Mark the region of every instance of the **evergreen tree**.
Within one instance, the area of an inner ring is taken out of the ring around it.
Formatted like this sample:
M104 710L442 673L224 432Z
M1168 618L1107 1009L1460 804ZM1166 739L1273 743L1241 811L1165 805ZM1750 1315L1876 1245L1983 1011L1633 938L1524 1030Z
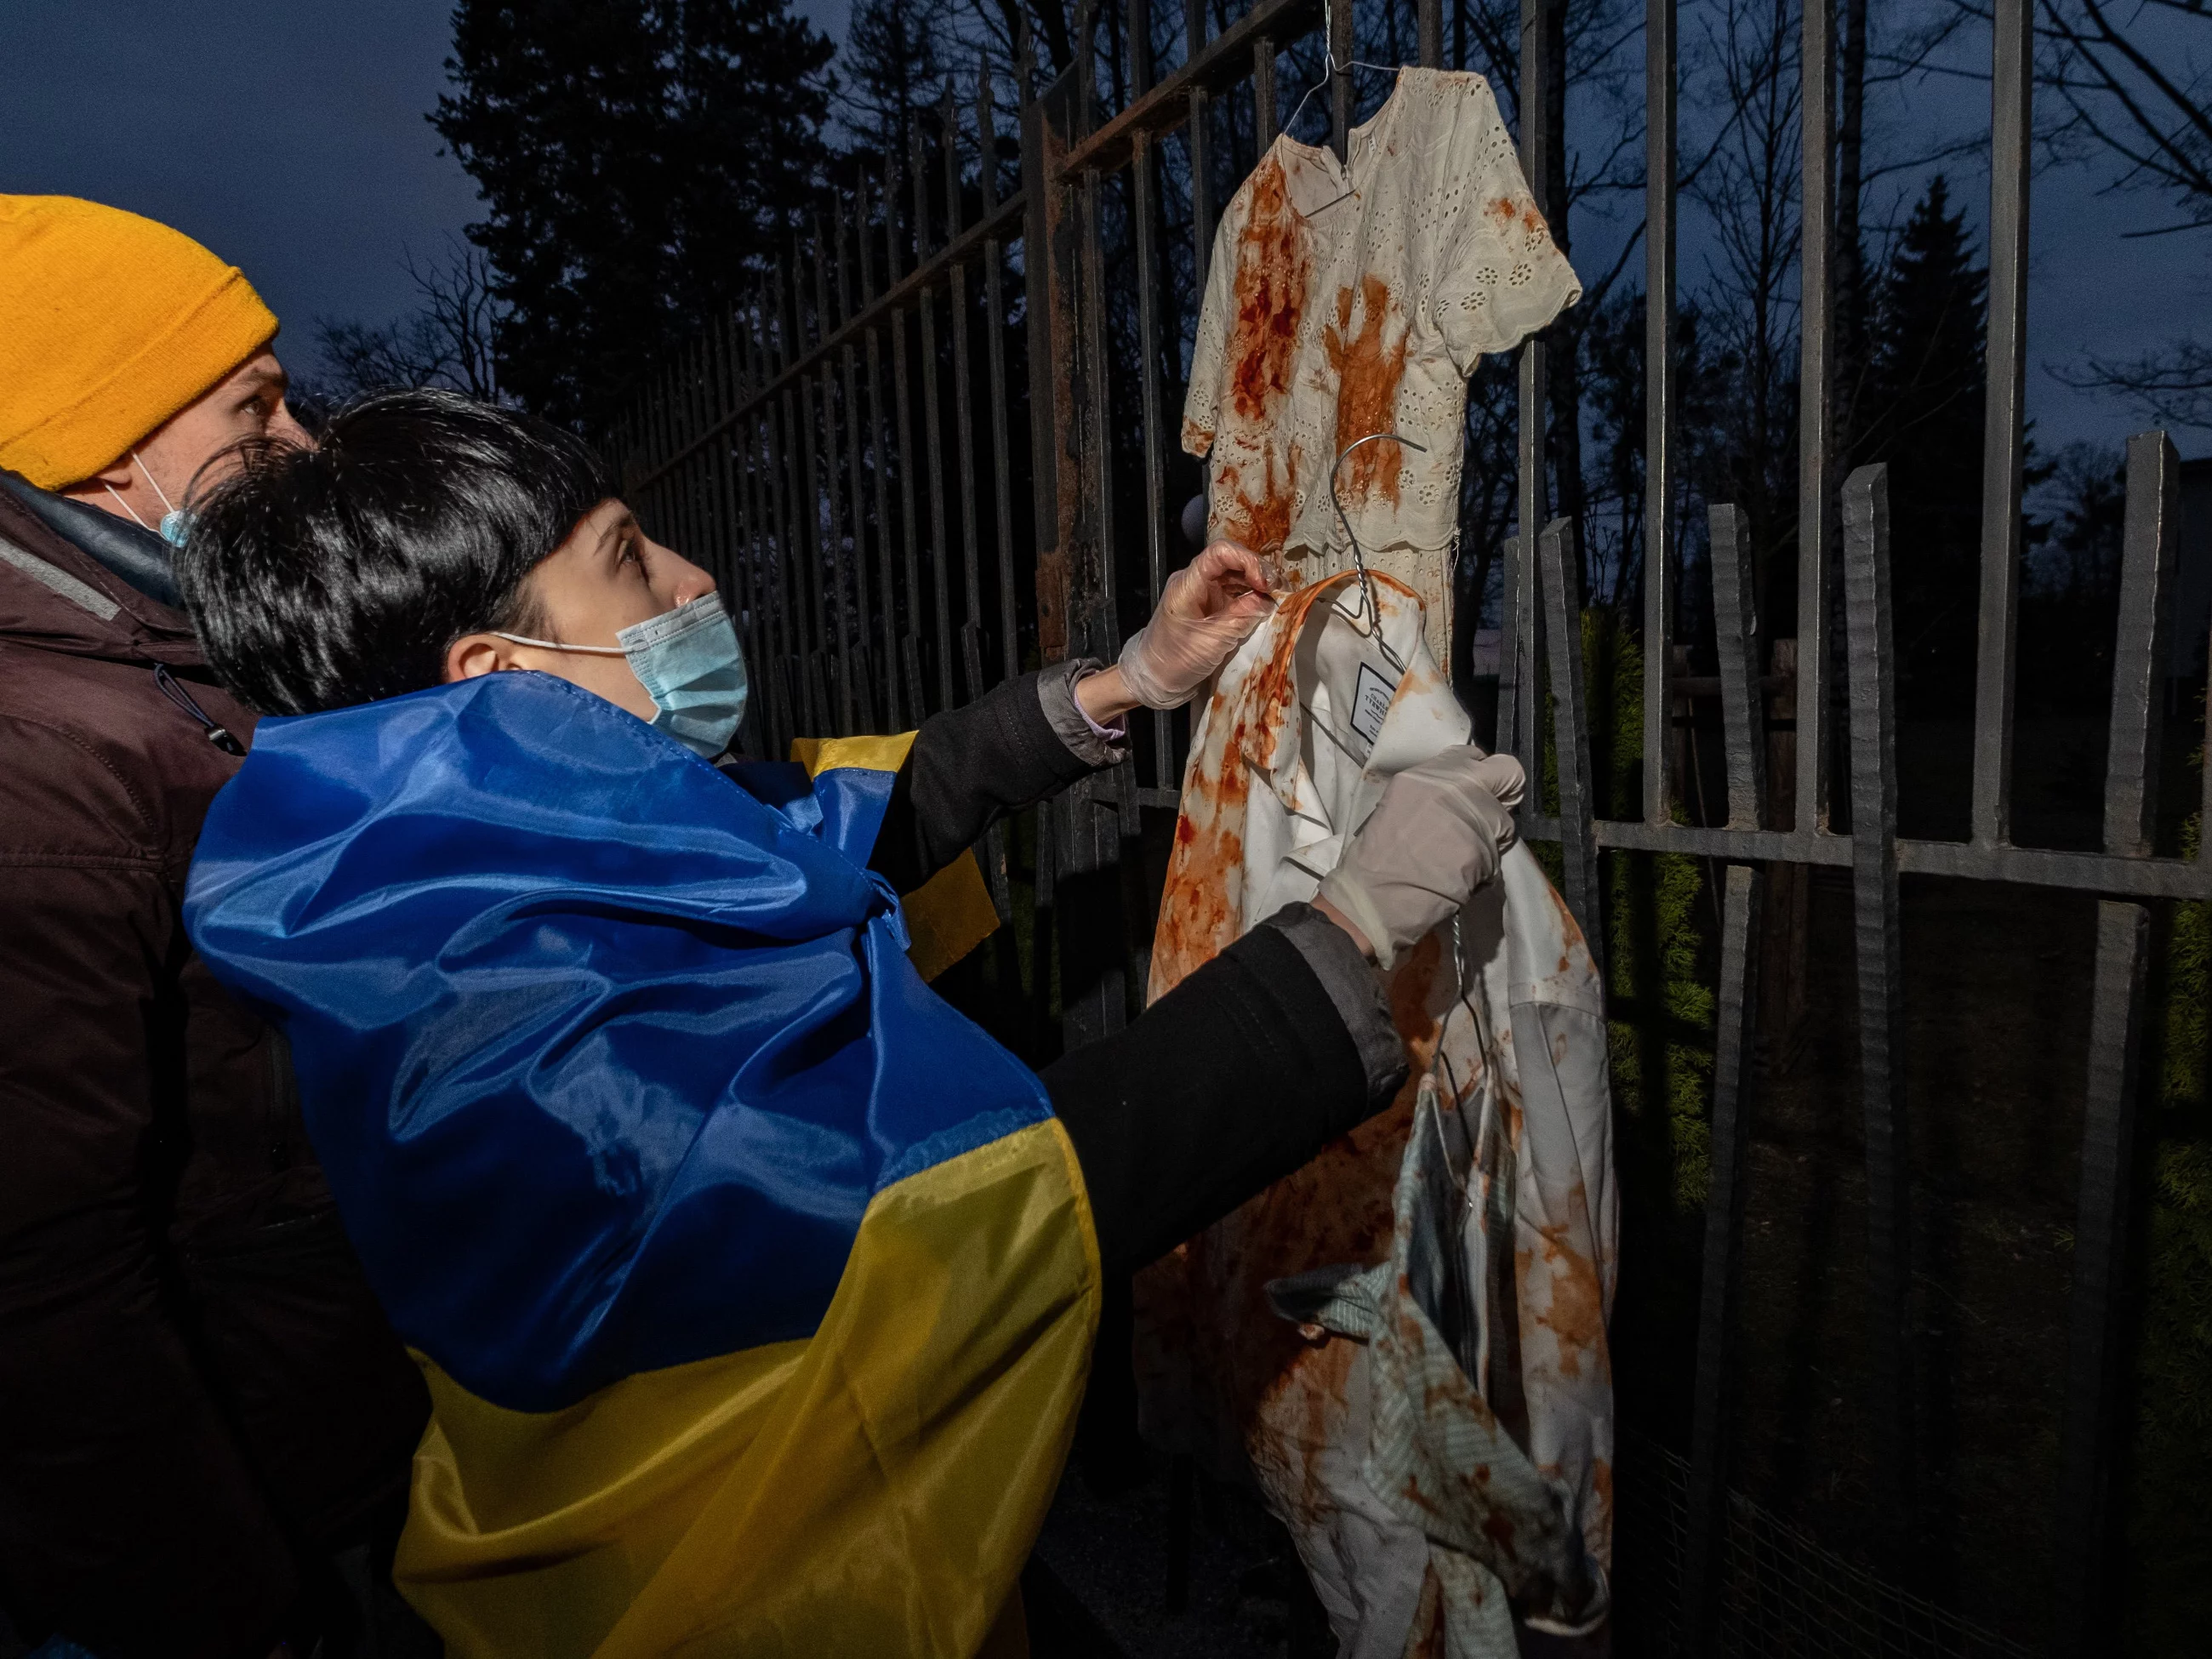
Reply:
M467 234L489 257L504 313L498 331L499 384L529 409L589 429L611 419L657 359L704 313L738 299L763 258L783 250L788 228L806 204L823 155L818 133L830 99L831 44L777 0L460 0L453 16L453 91L429 119L478 185L489 213Z
M1915 714L1964 713L1972 708L1979 578L1980 495L1986 375L1984 354L1987 270L1976 263L1961 212L1950 211L1946 179L1937 174L1914 210L1886 265L1877 298L1856 465L1884 460L1889 465L1895 630L1901 706Z
M841 101L841 121L849 133L854 149L878 157L896 152L904 166L907 125L919 108L934 104L951 63L952 21L949 0L866 0L854 10L844 52L845 95Z

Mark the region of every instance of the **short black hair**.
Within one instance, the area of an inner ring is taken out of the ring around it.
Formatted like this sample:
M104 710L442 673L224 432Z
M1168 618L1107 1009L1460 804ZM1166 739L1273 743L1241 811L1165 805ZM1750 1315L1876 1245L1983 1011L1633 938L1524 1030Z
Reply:
M317 447L263 440L245 447L242 468L198 503L186 542L175 560L180 589L210 665L225 684L264 714L297 714L356 704L439 684L451 642L477 630L533 631L523 580L592 511L617 493L611 471L586 444L544 421L448 392L422 390L373 394L335 410Z

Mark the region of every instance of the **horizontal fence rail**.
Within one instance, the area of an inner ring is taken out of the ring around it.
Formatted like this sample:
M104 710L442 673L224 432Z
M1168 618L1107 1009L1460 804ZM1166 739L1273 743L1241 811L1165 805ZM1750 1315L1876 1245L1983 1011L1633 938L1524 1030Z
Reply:
M1761 936L1796 903L1810 869L1848 873L1854 916L1867 1193L1868 1417L1880 1502L1897 1519L1887 1568L1908 1583L1924 1494L1917 1489L1899 884L1906 876L2076 890L2100 899L2059 1490L2054 1655L2093 1652L2111 1595L2130 1174L2140 1097L2149 901L2212 900L2212 859L2154 856L2160 715L2174 575L2177 459L2163 433L2132 439L2101 851L2013 845L2009 826L2023 425L2029 133L2033 130L2027 0L1996 0L1993 50L1990 364L1970 836L1964 842L1898 835L1891 522L1885 469L1836 480L1832 19L1803 8L1801 41L1803 201L1795 640L1765 640L1759 624L1747 516L1735 503L1706 503L1717 676L1680 672L1675 0L1646 0L1644 484L1639 817L1601 817L1593 775L1579 526L1548 493L1547 339L1518 351L1517 532L1504 544L1496 746L1529 772L1521 833L1560 847L1565 899L1601 960L1607 854L1682 854L1715 870L1719 1004L1690 1455L1680 1486L1680 1635L1685 1651L1703 1652L1741 1598L1723 1584ZM1039 664L1111 656L1168 574L1180 343L1204 287L1221 185L1249 111L1253 150L1278 126L1278 55L1325 25L1340 62L1352 56L1352 3L1264 0L1209 38L1200 0L1186 0L1183 61L1156 74L1149 0L1127 0L1128 35L1102 40L1103 15L1087 0L1074 16L1078 62L1036 88L1025 37L1012 79L1020 94L1018 178L1000 175L1000 137L1007 131L988 72L963 103L951 87L893 153L833 192L752 296L708 323L615 434L627 489L654 532L708 562L734 599L761 691L748 743L784 755L795 738L903 729ZM1022 868L1003 829L981 850L1002 916L1027 892L1031 994L1056 984L1063 1041L1093 1041L1122 1025L1141 986L1152 919L1139 898L1145 811L1173 808L1185 740L1184 716L1145 720L1139 756L1038 809ZM1521 160L1539 205L1550 213L1557 33L1544 0L1522 0L1518 64ZM1721 823L1684 823L1673 718L1684 698L1720 703L1726 807ZM1438 0L1421 0L1415 33L1424 64L1442 61ZM1128 91L1118 110L1102 109L1101 66L1117 63ZM1334 141L1346 142L1348 78L1333 76ZM1187 228L1188 257L1168 240L1171 204Z

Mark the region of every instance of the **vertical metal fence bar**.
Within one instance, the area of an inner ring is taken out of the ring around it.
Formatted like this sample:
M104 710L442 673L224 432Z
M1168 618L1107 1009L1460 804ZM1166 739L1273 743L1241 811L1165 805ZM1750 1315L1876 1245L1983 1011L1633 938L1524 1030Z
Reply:
M2135 434L2128 443L2125 515L2106 793L2105 850L2111 854L2141 858L2152 853L2155 830L2167 643L2178 543L2179 460L2166 433L2153 431Z
M672 364L664 368L656 380L655 424L662 456L674 454L681 443L675 404L677 381ZM650 502L655 523L672 537L676 533L672 523L673 505L670 472L664 469L652 489Z
M1417 0L1418 59L1422 67L1440 68L1443 63L1442 34L1442 0Z
M899 670L903 677L909 721L917 726L928 712L921 673L920 637L921 621L921 576L913 457L913 428L906 317L895 311L890 320L896 413L896 445L903 533L903 573L905 580L905 623L899 643ZM899 175L896 146L888 146L884 195L887 260L886 289L896 287L902 274L897 216Z
M1214 228L1209 174L1210 157L1206 135L1208 100L1203 89L1194 87L1188 94L1188 113L1185 129L1191 180L1194 292L1203 295ZM1203 0L1185 0L1186 63L1196 58L1206 45L1206 20Z
M1346 161L1353 108L1353 87L1351 61L1353 56L1354 7L1352 0L1335 0L1327 9L1327 50L1328 53L1331 105L1331 146L1340 164Z
M1796 829L1806 835L1825 827L1828 814L1829 640L1828 541L1830 501L1832 352L1833 97L1832 7L1810 4L1802 9L1802 187L1798 633L1796 710L1797 733Z
M752 464L762 547L760 578L764 631L769 641L764 668L777 718L770 734L770 759L784 758L795 722L790 702L782 595L782 546L773 443L774 404L764 397L754 411ZM752 380L763 392L774 375L765 276L756 285L748 347Z
M1759 662L1754 570L1747 519L1741 508L1723 503L1709 507L1711 577L1724 725L1729 829L1763 828L1766 784L1766 756Z
M736 611L732 574L734 560L735 516L732 511L726 419L735 404L735 392L726 355L726 315L711 313L703 329L709 390L708 410L711 422L718 434L706 443L708 516L712 549L710 572L734 617Z
M1893 1571L1909 1576L1917 1528L1912 1490L1913 1438L1910 1390L1909 1168L1905 1099L1892 617L1889 593L1890 531L1887 467L1876 465L1853 471L1844 489L1855 924L1867 1185L1867 1325L1877 1504L1889 1521Z
M688 449L697 424L695 404L697 379L694 360L696 341L688 342L673 355L672 383L669 403L678 453ZM666 478L669 507L664 515L669 541L681 550L696 550L691 461L684 460L673 466Z
M1728 1468L1732 1366L1746 1189L1759 933L1765 874L1751 866L1729 865L1724 878L1710 1169L1695 1374L1683 1607L1685 1638L1691 1651L1705 1652L1712 1644ZM1746 515L1733 505L1709 508L1715 628L1723 708L1729 828L1760 828L1765 809L1765 740L1760 714L1753 565Z
M723 462L727 444L711 435L702 443L700 454L702 512L706 537L704 565L727 606L730 522L726 500L726 481ZM722 370L717 319L710 313L701 328L702 379L705 385L704 410L709 432L718 429L731 404Z
M1582 927L1593 961L1602 973L1605 964L1599 857L1595 838L1581 635L1577 525L1571 518L1559 518L1546 526L1540 538L1540 585L1548 649L1559 806L1559 819L1567 903Z
M770 735L770 759L784 758L796 728L787 667L787 619L783 590L783 548L779 518L773 443L773 403L764 399L756 410L751 424L753 487L761 544L757 580L764 636L769 643L764 669L777 719ZM764 390L773 374L765 279L756 288L748 339L751 377L756 386Z
M871 642L872 610L866 535L867 514L863 440L857 380L858 356L849 341L841 350L851 530L849 576L854 614L848 631L854 658L857 701L862 726L870 728L886 715L876 697ZM841 191L834 194L836 286L838 322L841 327L854 313L848 260L850 240L847 197Z
M1127 0L1123 29L1127 66L1129 98L1133 101L1140 97L1152 86L1154 74L1150 0Z
M1673 817L1673 781L1670 777L1674 600L1673 520L1674 489L1673 442L1674 395L1674 347L1677 250L1675 215L1677 50L1675 0L1646 0L1645 28L1647 112L1644 520L1643 811L1647 823L1667 823Z
M754 354L756 325L748 303L741 301L732 313L738 375L748 408L733 436L739 447L738 481L746 562L744 599L749 610L749 641L752 696L759 701L762 758L777 758L777 708L763 585L765 566L764 526L760 507L757 456L758 410L754 402L763 385Z
M1073 401L1066 375L1058 370L1067 331L1064 240L1066 192L1054 170L1067 143L1066 93L1070 72L1065 71L1021 107L1022 173L1024 189L1024 248L1026 350L1030 376L1032 517L1036 556L1034 601L1040 661L1048 665L1067 655L1066 521L1074 491L1066 433ZM1055 945L1060 934L1058 900L1064 812L1055 802L1047 802L1036 809L1034 873L1035 915L1030 978L1038 1029L1046 1030L1052 998ZM1063 998L1062 1026L1068 1023Z
M1527 769L1532 794L1540 799L1538 761L1542 700L1534 689L1542 684L1536 663L1542 626L1535 601L1540 533L1547 516L1545 402L1547 395L1546 343L1540 333L1522 343L1518 367L1517 479L1518 542L1508 546L1504 576L1513 597L1513 635L1501 636L1501 652L1520 655L1518 680L1525 694L1517 699L1513 750ZM1549 82L1547 0L1521 0L1519 121L1522 169L1538 210L1548 217L1557 206L1547 199L1548 144L1546 106Z
M796 401L787 387L778 400L781 422L771 445L778 468L787 635L793 686L793 704L804 728L793 735L821 736L826 725L816 697L816 675L811 672L811 650L815 634L807 580L811 558L801 507L800 441ZM770 271L778 371L795 358L799 347L792 331L784 274L780 265Z
M686 555L710 569L714 563L717 527L711 504L712 461L701 439L718 413L710 370L710 342L703 328L696 335L690 356L693 389L690 403L694 451L681 470L689 480L689 544L698 552Z
M2021 506L2024 446L2025 338L2029 222L2029 156L2032 112L2033 0L1994 0L1986 403L1982 499L1981 570L1976 669L1976 714L1972 768L1972 839L1977 844L1997 845L2009 841L2016 616L2022 529Z
M1096 170L1085 170L1077 185L1082 372L1090 402L1085 440L1089 449L1087 524L1079 544L1079 582L1085 601L1071 607L1072 630L1079 626L1084 653L1111 661L1119 647L1110 358L1107 329L1108 293L1104 275L1101 204L1105 182ZM1135 783L1128 768L1118 768L1072 798L1079 813L1091 806L1096 868L1118 857L1118 838L1136 836L1140 830ZM1078 81L1079 131L1086 134L1095 124L1095 35L1098 17L1094 0L1083 0L1086 58ZM1116 972L1102 980L1101 997L1121 995L1121 975ZM1123 1014L1118 1006L1104 1013L1105 1030L1117 1029ZM1104 807L1117 808L1118 829L1104 820Z
M1742 1224L1747 1188L1757 955L1765 873L1752 866L1729 865L1724 878L1709 1181L1702 1262L1682 1592L1682 1650L1695 1655L1712 1651L1726 1504L1735 1330L1741 1278Z
M1522 554L1522 537L1507 537L1503 551L1504 583L1501 594L1499 682L1494 745L1498 752L1511 754L1521 761L1528 775L1527 811L1540 812L1542 790L1523 741L1524 706L1534 694L1530 681L1531 655L1522 641L1531 612L1521 604L1521 575L1531 561Z
M955 704L949 592L950 550L947 541L935 296L933 289L925 287L920 296L921 393L932 532L930 551L939 708L947 709ZM916 267L928 261L933 244L927 171L924 163L923 141L918 124L909 128L910 165L913 176Z
M881 664L888 728L895 732L903 728L901 658L896 625L896 588L889 491L892 465L882 375L882 342L878 329L871 326L864 342L869 392L873 484L882 599L880 617ZM868 179L863 172L860 184L859 209L860 270L863 305L872 304L876 295ZM889 198L885 198L884 230L887 252L894 222Z
M836 364L825 356L819 367L823 461L822 491L827 508L826 547L822 575L831 599L823 619L834 639L838 696L838 730L842 735L856 729L856 698L850 651L852 635L848 613L851 590L846 569L844 511L842 494ZM817 342L827 338L835 326L830 303L829 264L831 255L818 211L813 220L814 284Z
M988 398L992 422L992 479L1000 639L1000 677L1002 681L1014 678L1019 669L1012 515L1012 505L1008 416L1010 392L1006 368L1002 244L994 236L984 242L981 264ZM998 207L997 132L988 58L978 58L975 112L980 202L987 220ZM1003 922L1012 921L1012 825L1001 821L987 832L983 858L994 902ZM1000 943L1000 983L1012 1002L1019 994L1019 969L1010 932Z
M1141 436L1146 503L1146 544L1149 598L1157 605L1165 577L1165 461L1155 232L1155 162L1149 135L1138 136L1131 163L1138 293L1140 362ZM1152 715L1155 750L1154 783L1163 790L1176 787L1173 714L1162 709Z
M1276 49L1274 40L1265 34L1256 37L1253 44L1253 85L1256 149L1263 155L1279 131L1277 96Z
M769 660L760 594L762 550L755 494L757 479L753 455L754 419L749 412L732 431L733 507L738 526L738 552L732 585L733 600L742 610L755 710L754 726L760 740L754 752L754 758L775 758L772 678L767 670ZM749 406L760 385L752 370L749 344L750 330L741 305L726 314L726 335L738 397Z
M647 441L655 472L660 472L662 459L672 452L665 432L668 420L665 370L651 379L646 406ZM640 509L651 514L651 521L659 528L666 528L665 517L661 506L665 495L665 474L645 489L645 500L639 504Z
M1140 420L1146 504L1146 545L1148 597L1156 605L1166 575L1165 443L1158 291L1161 273L1158 255L1158 179L1152 135L1142 131L1135 136L1131 162L1131 197L1139 311ZM1152 85L1154 64L1150 38L1150 0L1131 0L1129 27L1132 96L1142 96ZM1155 787L1166 790L1176 787L1173 714L1163 710L1152 713ZM1260 54L1267 49L1264 40L1255 49L1255 92Z
M955 430L962 505L963 595L963 599L962 654L967 699L979 696L985 688L981 665L982 606L969 346L969 292L965 264L956 264L950 272L951 352L954 381ZM946 199L947 244L957 239L963 227L963 193L957 143L957 105L952 81L947 78L941 106Z
M822 473L813 375L801 374L797 383L799 451L793 463L804 468L794 477L794 495L800 507L799 553L803 563L808 605L805 658L810 700L818 722L811 736L830 736L835 718L830 695L828 650L831 633L828 613L827 548L822 514ZM802 245L794 231L786 291L790 324L790 350L794 360L808 349L800 276L805 262Z
M2055 1555L2059 1654L2090 1656L2107 1645L2118 1526L2112 1475L2121 1430L2127 1266L2150 934L2148 908L2138 902L2100 902L2071 1302L2068 1389L2063 1424ZM2145 857L2153 851L2156 828L2167 632L2178 545L2178 459L2163 432L2136 434L2129 443L2126 511L2108 750L2104 850L2123 857Z
M994 447L994 501L996 532L1002 677L1011 680L1020 672L1018 606L1015 582L1011 453L1008 412L1011 394L1005 356L1006 308L1003 282L1004 252L1000 240L992 237L984 243L982 263ZM997 135L988 63L985 60L979 65L977 110L982 206L987 217L994 215L999 204L997 183Z

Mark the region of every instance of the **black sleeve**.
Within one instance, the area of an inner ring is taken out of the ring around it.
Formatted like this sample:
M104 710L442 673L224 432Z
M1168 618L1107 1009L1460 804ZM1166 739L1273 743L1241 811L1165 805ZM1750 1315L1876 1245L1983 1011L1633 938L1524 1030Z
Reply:
M1046 1088L1074 1146L1088 1191L1107 1279L1133 1272L1297 1168L1391 1101L1406 1072L1402 1056L1380 1074L1362 1058L1362 1046L1306 953L1276 926L1262 924L1185 980L1121 1033L1073 1052L1042 1071Z
M922 723L895 782L892 798L869 863L902 893L913 891L969 847L1000 817L1043 799L1098 769L1073 751L1054 729L1044 711L1036 672L1001 684L967 704L932 716ZM1043 673L1066 672L1058 665Z

